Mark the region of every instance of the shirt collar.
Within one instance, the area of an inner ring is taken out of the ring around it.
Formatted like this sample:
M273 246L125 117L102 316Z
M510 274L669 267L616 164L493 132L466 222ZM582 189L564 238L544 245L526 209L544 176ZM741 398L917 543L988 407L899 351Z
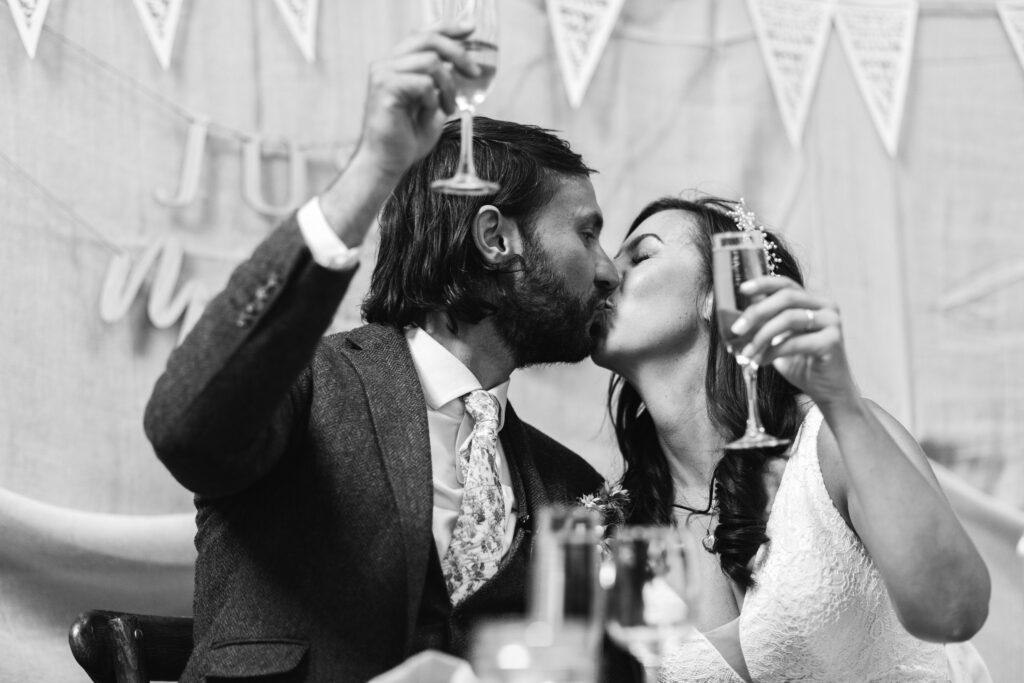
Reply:
M418 326L411 326L406 329L405 334L414 365L421 384L426 404L431 410L436 410L474 390L483 388L476 376L448 350L428 333ZM500 409L499 430L503 427L505 417L508 391L510 380L506 381L488 390L498 401ZM460 401L459 409L464 410Z

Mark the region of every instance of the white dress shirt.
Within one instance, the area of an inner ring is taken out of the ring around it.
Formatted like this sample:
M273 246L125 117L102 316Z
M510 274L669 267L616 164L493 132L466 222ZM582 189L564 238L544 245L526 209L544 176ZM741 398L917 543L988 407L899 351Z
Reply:
M425 399L431 454L433 489L432 531L439 558L443 558L449 546L463 496L463 482L458 480L456 464L458 449L470 438L474 421L466 412L462 397L469 392L483 388L473 373L442 345L421 328L413 326L406 330L405 335ZM354 266L358 260L358 249L347 247L329 226L318 201L315 197L299 210L297 220L304 240L317 264L333 270L342 270ZM500 439L497 444L498 461L506 511L505 533L502 542L503 555L510 549L516 526L516 508L509 469ZM497 399L499 407L499 433L504 423L509 380L489 390Z
M439 557L443 557L448 548L463 496L463 483L457 478L456 457L458 449L470 439L474 421L467 413L462 398L465 394L482 388L474 374L443 346L421 328L411 327L406 330L406 337L425 398L431 451L433 486L433 534ZM501 552L506 553L511 545L516 525L515 504L510 474L500 438L497 445L500 474L505 503L506 519ZM497 399L499 407L499 432L504 423L509 380L488 391Z
M303 239L317 264L331 270L344 270L356 266L360 252L357 247L351 248L345 245L330 226L321 207L318 197L314 197L298 210L297 220Z

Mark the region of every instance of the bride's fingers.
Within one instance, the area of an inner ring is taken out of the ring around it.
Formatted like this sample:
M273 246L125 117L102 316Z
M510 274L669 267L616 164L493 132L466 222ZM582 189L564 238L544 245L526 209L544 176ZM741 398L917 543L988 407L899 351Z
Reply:
M741 284L740 291L745 294L754 296L759 295L768 295L786 287L792 287L803 289L801 285L788 277L779 275L765 275L748 280Z
M837 311L829 307L817 308L809 307L805 308L786 308L765 322L748 342L741 352L744 357L755 358L763 355L765 351L794 335L807 334L832 326L838 327L840 321Z
M827 301L808 292L794 283L779 288L767 297L748 306L731 328L732 333L741 336L758 329L787 309L818 309L829 305Z
M841 319L838 311L835 307L786 309L760 327L741 352L745 356L760 362L773 350L792 337L811 335L822 330L831 329L836 330L836 339L841 341Z
M769 364L780 358L802 355L803 356L824 357L841 345L841 333L838 326L828 326L813 332L793 335L766 349L763 354L758 360L758 364L762 366Z

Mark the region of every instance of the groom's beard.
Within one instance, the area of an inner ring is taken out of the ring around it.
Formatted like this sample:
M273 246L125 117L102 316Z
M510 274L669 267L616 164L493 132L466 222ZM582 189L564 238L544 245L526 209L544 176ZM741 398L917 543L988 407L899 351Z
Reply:
M598 314L599 306L606 297L596 290L588 297L575 296L541 250L529 244L524 254L525 270L511 275L512 280L500 300L499 309L494 315L496 329L512 353L517 368L538 364L562 362L575 363L587 358L595 347L603 317Z

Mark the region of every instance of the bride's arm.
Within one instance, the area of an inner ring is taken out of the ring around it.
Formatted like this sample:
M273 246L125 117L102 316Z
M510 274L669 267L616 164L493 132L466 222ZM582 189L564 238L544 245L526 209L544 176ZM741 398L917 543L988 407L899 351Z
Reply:
M735 335L753 331L753 338L741 354L762 364L771 363L780 374L810 397L821 409L827 425L819 435L819 455L830 494L866 547L883 578L899 618L909 632L922 639L942 642L967 640L979 630L987 616L991 582L985 564L942 493L919 445L895 419L859 395L846 356L839 310L834 303L810 293L787 277L763 277L742 284L742 292L766 297L747 308L732 328Z
M945 498L920 446L902 425L874 403L856 396L819 404L826 421L818 436L819 457L827 488L868 551L881 574L900 621L910 633L924 640L947 642L967 640L981 628L987 616L991 582L985 564Z

